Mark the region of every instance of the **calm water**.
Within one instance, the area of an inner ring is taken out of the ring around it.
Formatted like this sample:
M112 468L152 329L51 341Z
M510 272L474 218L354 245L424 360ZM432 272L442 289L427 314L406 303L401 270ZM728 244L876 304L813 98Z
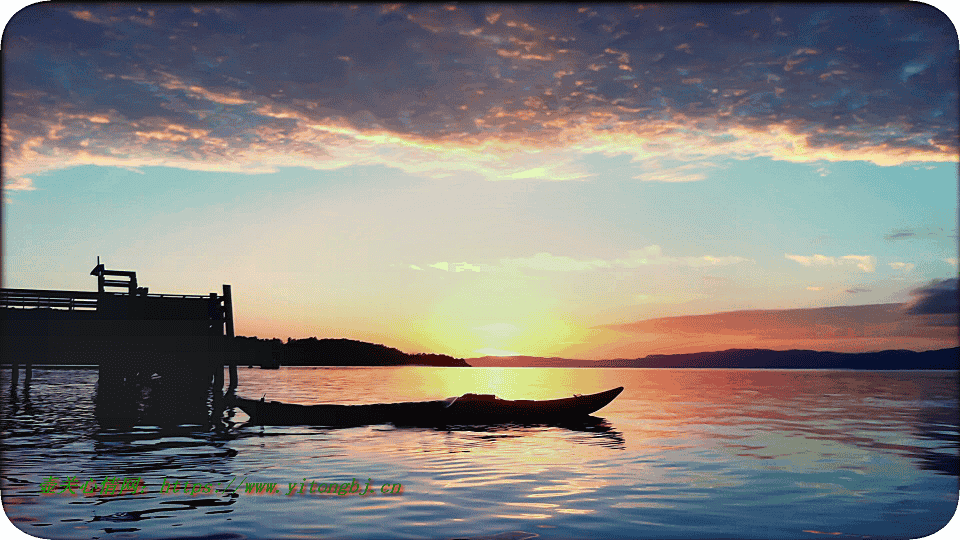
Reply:
M494 393L507 398L552 398L625 386L627 391L595 415L605 420L586 426L506 426L484 430L396 429L388 425L343 429L244 426L246 416L238 410L225 430L144 427L131 430L102 429L94 419L95 371L37 370L27 396L20 387L11 397L9 370L2 374L2 494L6 514L22 531L44 538L471 538L495 536L499 539L548 538L798 538L924 537L948 523L958 504L957 372L852 372L840 371L451 368L398 368L286 368L276 371L240 368L240 396L304 403L326 402L363 403L433 399L469 392ZM111 496L42 495L40 483L49 476L103 482L106 477L142 478L146 493ZM239 481L280 483L280 495L159 493L164 479L236 486ZM363 487L371 480L375 495L288 494L290 482L345 483L356 478ZM377 488L401 483L403 493L382 495Z

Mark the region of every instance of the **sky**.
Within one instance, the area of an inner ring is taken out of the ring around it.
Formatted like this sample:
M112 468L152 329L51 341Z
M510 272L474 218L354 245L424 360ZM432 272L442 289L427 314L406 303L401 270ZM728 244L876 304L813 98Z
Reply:
M925 3L892 4L390 5L33 4L12 16L3 33L3 287L94 291L96 257L109 269L132 270L151 293L206 294L232 284L237 334L267 338L342 337L464 358L515 354L591 359L744 348L864 351L898 348L925 350L957 345L958 199L958 38L952 21Z

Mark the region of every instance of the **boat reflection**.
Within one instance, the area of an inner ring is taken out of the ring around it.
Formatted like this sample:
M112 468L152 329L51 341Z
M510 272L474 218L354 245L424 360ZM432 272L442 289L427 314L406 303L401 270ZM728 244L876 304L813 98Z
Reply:
M492 440L501 437L519 437L536 434L544 430L560 430L570 435L569 440L580 443L620 450L625 450L625 439L623 433L618 430L605 418L590 415L574 420L529 423L513 422L478 424L414 425L401 425L385 424L376 426L377 428L415 431L418 430L452 434L467 433L490 434ZM278 435L289 435L288 431L265 430L263 426L248 421L234 422L226 422L232 432L242 437L241 433L263 435L273 434ZM363 426L297 426L311 433L326 433L349 429L355 429Z
M431 427L432 430L448 432L467 432L501 434L516 434L524 430L544 428L557 428L575 433L580 435L571 439L578 442L622 450L626 448L623 434L617 430L604 418L592 416L588 416L578 420L546 423L514 423L471 425L452 425Z

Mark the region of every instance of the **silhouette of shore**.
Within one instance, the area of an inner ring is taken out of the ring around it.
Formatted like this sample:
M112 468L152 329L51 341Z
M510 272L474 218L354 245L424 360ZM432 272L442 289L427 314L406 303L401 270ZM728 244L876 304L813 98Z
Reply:
M168 355L168 362L195 364L203 362L204 357L195 353L207 351L205 347L195 344L190 347L183 346L184 336L176 335L134 339L128 335L107 335L103 332L98 333L66 335L55 332L34 331L24 334L6 334L2 354L2 363L8 366L13 363L60 367L101 365L106 358L120 363L127 355L139 360L162 355L168 348L174 351ZM387 346L346 339L290 339L286 342L276 339L238 336L222 344L224 358L237 364L273 368L283 365L296 366L399 366L406 365L460 367L471 367L463 360L440 354L409 354Z
M231 353L236 357L238 365L258 365L262 367L276 367L281 365L298 366L396 366L407 365L461 367L471 367L463 360L440 354L409 354L388 346L347 339L319 339L315 337L303 339L288 339L286 343L278 339L265 339L239 336L233 341Z
M905 350L891 350L861 353L843 353L824 351L800 350L779 351L763 349L732 349L723 351L675 354L656 354L634 359L588 360L518 356L473 358L466 361L473 367L546 367L663 368L794 369L927 370L958 369L960 362L960 347L921 352Z

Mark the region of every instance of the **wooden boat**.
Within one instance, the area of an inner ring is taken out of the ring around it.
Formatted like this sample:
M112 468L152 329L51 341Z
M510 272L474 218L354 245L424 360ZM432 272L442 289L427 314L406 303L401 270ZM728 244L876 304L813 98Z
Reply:
M241 408L251 419L251 423L259 425L312 425L338 427L390 423L397 425L459 425L474 424L558 422L585 417L607 405L623 391L623 386L598 393L551 400L503 400L491 394L467 394L442 400L385 404L353 405L326 404L312 405L295 404L231 397L231 404Z

